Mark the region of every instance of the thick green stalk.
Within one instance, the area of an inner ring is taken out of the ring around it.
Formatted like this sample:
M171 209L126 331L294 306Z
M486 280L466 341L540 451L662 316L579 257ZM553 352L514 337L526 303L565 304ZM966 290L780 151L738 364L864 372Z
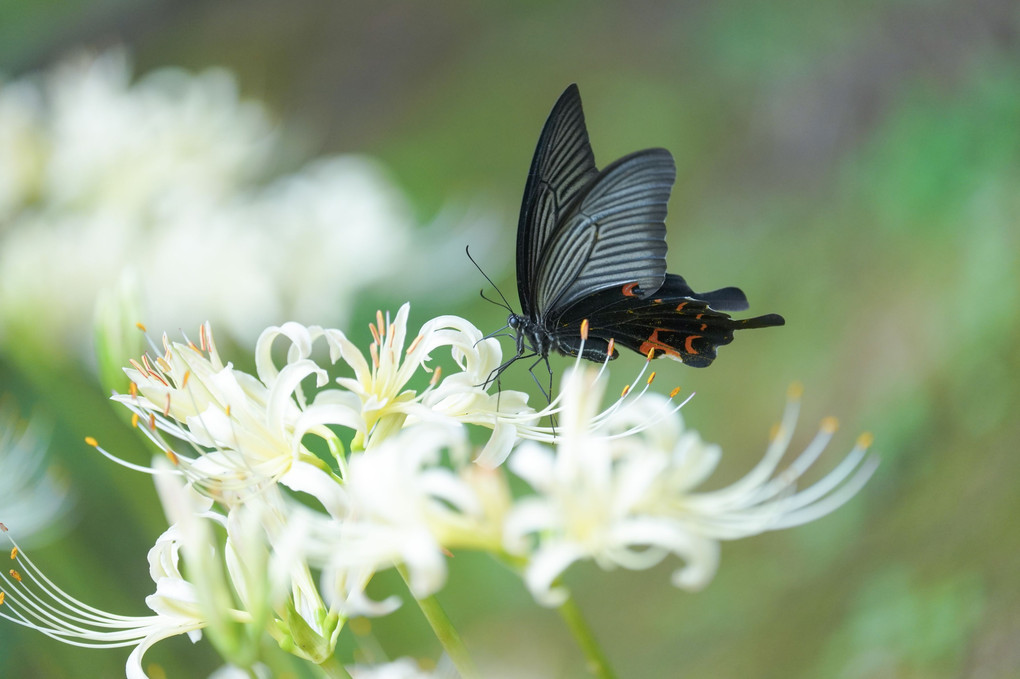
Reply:
M588 671L594 676L600 679L615 679L615 675L602 649L573 599L568 595L567 599L558 608L558 612L567 625L586 658Z
M416 601L427 620L437 638L457 669L462 679L481 679L464 643L459 634L435 596L431 595ZM409 587L409 575L402 565L398 570Z
M319 667L329 679L351 679L351 676L341 662L336 657L331 657L319 665Z

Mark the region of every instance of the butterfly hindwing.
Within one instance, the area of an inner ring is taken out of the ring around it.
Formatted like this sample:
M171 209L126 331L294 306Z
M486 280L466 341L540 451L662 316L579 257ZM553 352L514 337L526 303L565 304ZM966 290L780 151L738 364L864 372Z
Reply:
M533 312L534 284L541 259L551 235L567 213L568 207L588 188L598 175L584 119L577 85L570 85L558 99L542 130L531 165L523 197L517 236L517 268L518 290L525 317Z
M664 284L648 298L637 295L639 288L632 283L616 288L603 290L575 304L553 324L555 337L579 338L581 321L588 319L589 328L584 357L596 360L606 357L605 347L611 338L617 346L623 346L653 358L666 355L693 367L706 367L715 359L717 348L731 342L735 330L783 325L784 321L780 315L770 314L749 319L736 320L712 305L708 300L716 299L726 306L741 308L747 304L743 294L738 288L728 288L706 293L694 293L680 276L668 275ZM557 343L567 353L580 343L569 340Z

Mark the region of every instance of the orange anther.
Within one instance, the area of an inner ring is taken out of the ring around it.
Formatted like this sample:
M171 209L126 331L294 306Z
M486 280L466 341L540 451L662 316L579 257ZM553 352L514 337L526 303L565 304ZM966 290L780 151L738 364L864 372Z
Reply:
M781 429L781 423L774 423L770 429L769 438L770 442L775 441L778 437L780 433Z
M406 354L410 355L418 345L421 341L423 339L423 335L418 335L411 343L406 351Z
M647 380L647 385L651 385L656 375L656 371L652 371Z
M86 436L84 440L89 446L94 447L98 447L98 441L94 438L90 436Z
M144 324L140 322L136 322L136 327L143 332L147 332L147 328Z
M589 323L588 319L583 319L580 326L580 335L583 341L587 341L589 333Z
M9 572L10 576L15 580L21 583L22 579L22 578L20 574L17 570L13 569L12 568Z
M820 428L824 433L831 434L837 431L839 423L837 418L830 416L824 418L820 424Z

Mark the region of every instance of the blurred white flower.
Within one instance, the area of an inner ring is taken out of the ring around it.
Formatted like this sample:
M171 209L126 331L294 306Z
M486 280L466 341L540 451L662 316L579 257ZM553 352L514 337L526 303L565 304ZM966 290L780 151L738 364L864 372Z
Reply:
M70 504L67 483L45 467L47 460L45 438L41 433L38 419L25 424L8 404L0 402L0 520L15 529L23 536L23 542L28 544L38 535L55 526L65 514Z
M394 436L353 459L343 489L347 498L348 516L331 527L330 533L312 541L322 550L330 570L379 571L401 564L408 569L410 589L417 599L437 592L445 583L446 569L444 553L452 549L466 548L500 552L503 515L509 503L509 491L489 484L482 471L465 464L467 442L462 428L429 423L408 426ZM504 505L484 497L480 493L493 491L506 498ZM452 462L452 468L443 465L444 451Z
M446 668L440 667L433 671L425 671L413 660L409 658L401 658L394 661L378 665L356 665L349 670L352 679L454 679L458 676L451 666Z
M357 156L319 158L290 174L279 174L285 149L262 104L241 99L234 76L219 68L196 74L166 67L133 82L125 54L113 50L97 57L72 60L47 75L0 84L0 346L16 342L46 343L53 355L88 355L85 339L98 293L115 287L127 273L137 277L147 321L157 327L192 327L208 319L241 342L252 340L262 328L288 320L342 325L365 289L398 291L408 280L394 275L455 247L448 240L457 232L456 253L466 241L483 250L493 242L485 216L472 215L472 229L445 223L421 237L411 206L378 162ZM429 295L460 295L465 288L426 277Z
M649 569L673 553L686 562L673 576L674 585L688 589L704 588L714 574L718 560L718 542L805 523L831 512L851 498L872 474L878 461L865 455L871 438L863 435L849 455L826 477L798 491L796 481L818 457L835 431L833 420L824 421L820 433L781 474L774 474L789 445L796 422L798 401L791 397L784 418L762 462L742 480L719 491L699 492L694 491L714 469L720 456L719 447L704 444L695 432L684 432L677 412L666 400L649 393L626 408L613 411L607 423L595 424L604 386L592 369L575 368L564 377L561 433L555 450L530 441L522 444L510 458L509 469L531 485L536 495L521 498L506 521L507 551L528 556L525 579L536 598L545 605L560 605L567 595L556 583L563 571L577 560L592 559L603 568Z
M36 194L41 182L41 173L44 166L45 138L40 118L41 95L35 87L26 82L5 83L0 80L0 226L14 210L30 202Z
M73 210L89 207L134 219L151 216L178 203L214 200L228 195L264 172L271 148L273 128L262 105L241 100L234 76L222 69L211 69L195 76L177 68L163 68L132 84L130 64L124 51L110 51L96 58L81 57L59 66L45 81L49 151L41 194L53 205Z
M209 675L208 679L272 679L273 675L271 669L262 663L258 663L248 669L244 669L237 666L228 664L219 668Z

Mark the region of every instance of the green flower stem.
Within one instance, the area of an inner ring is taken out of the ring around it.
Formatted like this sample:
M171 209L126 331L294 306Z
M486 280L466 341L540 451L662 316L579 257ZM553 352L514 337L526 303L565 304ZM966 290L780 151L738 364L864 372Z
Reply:
M587 660L587 668L592 675L601 679L615 679L615 675L602 649L573 599L568 595L567 600L557 608L560 615L567 625L585 656Z
M431 596L416 600L423 613L437 638L457 669L462 679L481 679L479 674L462 639L435 596ZM405 582L410 587L409 576L405 567L399 566L398 571Z
M331 657L319 665L320 668L329 679L351 679L351 676L341 662L336 657Z

